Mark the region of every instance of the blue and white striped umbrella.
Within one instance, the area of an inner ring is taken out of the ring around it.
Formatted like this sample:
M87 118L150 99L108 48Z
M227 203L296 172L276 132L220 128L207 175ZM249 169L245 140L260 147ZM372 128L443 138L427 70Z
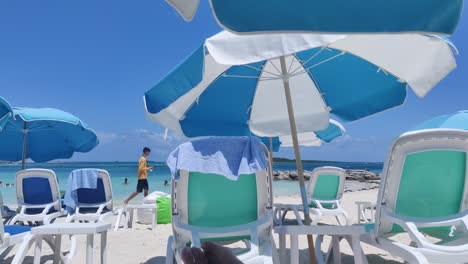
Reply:
M414 127L411 131L427 129L433 129L440 128L451 129L468 130L468 110L464 110L453 114L443 115L434 118L426 121Z
M403 104L407 95L408 86L421 98L457 66L453 53L454 48L447 39L419 34L363 35L272 34L239 36L225 31L210 38L184 61L146 93L144 98L147 118L189 138L203 136L240 136L253 134L263 137L275 137L291 134L289 119L283 83L287 82L290 87L298 134L327 129L331 113L345 121L354 121Z
M12 113L12 109L8 102L4 99L5 98L0 97L0 131L1 131L8 120Z
M330 123L327 129L322 131L302 133L298 134L298 138L300 146L321 146L322 142L329 143L335 139L343 135L346 131L344 127L338 122L334 120L330 120ZM281 147L292 147L293 143L291 135L286 135L272 138L270 143L270 138L265 137L261 137L262 142L269 147L271 142L272 152L278 152Z
M95 148L99 142L96 134L89 126L75 116L66 112L57 109L47 108L13 108L13 117L9 118L4 128L0 133L0 160L15 162L22 160L24 169L24 161L29 158L36 162L46 162L55 159L67 159L72 157L75 152L88 152Z
M209 0L214 15L220 25L225 29L239 33L278 32L287 32L347 33L418 32L424 32L430 34L452 34L459 21L463 6L463 0L345 0L330 0L322 1L300 0L291 1L283 0ZM170 4L188 21L193 18L197 10L200 0L165 0Z
M144 97L147 117L165 127L188 137L211 136L240 136L252 134L263 137L291 136L293 143L306 225L311 223L299 146L298 134L327 129L331 113L345 121L352 121L404 104L408 85L419 96L423 96L457 66L450 43L446 39L418 34L392 35L348 35L285 34L235 35L225 31L210 38L184 61L146 93Z

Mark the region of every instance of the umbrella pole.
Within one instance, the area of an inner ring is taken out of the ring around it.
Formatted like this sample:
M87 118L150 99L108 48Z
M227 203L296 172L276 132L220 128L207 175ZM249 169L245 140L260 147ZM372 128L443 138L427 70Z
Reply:
M284 55L278 59L280 59L281 68L283 76L283 82L288 112L290 124L291 133L294 149L297 169L299 181L300 189L304 212L304 225L311 225L311 220L309 212L309 208L307 204L307 197L304 178L304 174L299 146L296 125L291 95L289 83L289 78L286 64ZM315 249L314 250L313 235L307 235L307 237L309 248L309 252L311 264L316 264Z
M271 136L269 139L269 154L270 168L270 172L273 173L273 139Z
M22 170L26 169L25 168L26 153L27 139L27 123L28 122L24 121L23 137L23 141L22 158Z

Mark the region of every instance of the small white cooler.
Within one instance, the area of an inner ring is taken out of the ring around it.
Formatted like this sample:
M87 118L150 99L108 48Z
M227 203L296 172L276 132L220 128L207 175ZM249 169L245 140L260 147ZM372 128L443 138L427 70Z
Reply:
M137 222L143 224L148 224L148 225L152 223L152 214L151 209L140 209L138 210L137 211ZM146 196L142 201L143 204L156 204L156 202L157 198L162 197L166 197L170 198L171 196L170 194L158 191L155 191Z

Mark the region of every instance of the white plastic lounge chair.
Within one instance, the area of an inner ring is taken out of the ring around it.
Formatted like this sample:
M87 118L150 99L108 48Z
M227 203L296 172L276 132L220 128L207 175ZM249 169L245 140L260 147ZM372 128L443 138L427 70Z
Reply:
M190 244L196 247L200 247L202 241L209 240L224 244L236 241L243 241L247 247L247 251L236 256L245 263L278 263L278 258L272 235L273 220L271 207L272 201L271 187L272 179L271 173L265 169L251 175L240 175L236 182L221 175L209 174L179 170L179 180L173 180L172 187L172 219L174 236L169 237L166 259L166 263L182 263L181 256L182 249Z
M97 188L95 189L82 188L77 190L77 196L78 200L76 206L74 214L68 215L66 221L69 223L77 221L91 222L103 222L105 219L113 214L113 200L112 187L109 174L106 170L98 170Z
M387 251L391 254L401 258L410 263L465 263L468 259L468 168L467 163L468 153L468 131L439 129L432 129L405 133L396 140L390 150L385 165L378 198L375 225L367 225L368 233L362 237L362 241ZM398 239L397 234L407 234L412 242L407 244Z
M31 227L27 226L15 225L8 225L4 226L2 221L0 224L0 260L3 260L8 254L14 246L22 243L22 241L30 237L30 233Z
M9 207L5 206L3 200L3 196L1 192L0 193L0 212L3 220L3 224L8 224L16 214L16 211L11 210Z
M269 193L271 189L271 178L265 170L252 175L241 175L237 181L230 180L220 175L184 171L180 171L180 179L172 183L174 187L172 195L173 209L173 225L174 239L169 239L168 248L167 263L172 263L173 255L178 263L182 263L180 256L181 250L191 242L193 246L200 247L202 240L225 241L246 240L250 247L250 251L237 257L246 264L249 260L259 256L264 256L263 261L254 263L272 263L272 256L274 248L271 232L273 222L271 210L269 206Z
M346 177L345 170L337 167L326 166L313 169L307 188L307 197L311 215L314 224L317 224L323 216L327 215L334 216L340 225L349 224L349 217L345 210L340 205L344 189ZM302 205L275 204L275 222L279 225L281 225L288 211L293 211L299 224L303 224L298 211L303 211Z
M18 206L20 210L18 214L11 220L12 225L18 222L25 224L48 224L52 222L63 214L60 196L60 191L56 175L52 170L44 169L28 169L17 172L16 177L16 189Z
M42 244L42 240L46 241L54 252L56 252L56 248L54 243L49 239L51 237L39 237L31 234L31 230L32 230L30 226L16 225L5 225L0 220L0 260L4 260L13 247L18 245L19 247L11 263L14 264L22 264L25 256L29 248L34 244L37 246ZM34 259L34 263L40 263L40 255L36 248Z

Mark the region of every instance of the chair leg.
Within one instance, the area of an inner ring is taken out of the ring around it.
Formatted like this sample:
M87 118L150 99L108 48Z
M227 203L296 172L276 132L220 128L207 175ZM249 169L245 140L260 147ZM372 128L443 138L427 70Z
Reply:
M28 234L23 240L23 241L17 251L12 261L12 264L22 264L27 253L29 249L35 241L36 238L32 235Z
M280 263L286 263L286 235L284 234L279 234L279 251Z
M36 264L40 264L41 256L42 252L42 238L36 238L35 241L34 259L33 263Z
M54 241L54 264L59 264L61 259L62 251L62 236L60 235L56 235Z
M86 263L88 264L92 264L93 262L93 256L94 238L93 234L88 234L87 236L86 253Z
M340 244L340 240L338 236L333 236L332 238L333 250L332 248L333 256L333 263L336 264L341 264L341 257Z
M107 231L105 231L101 233L101 264L106 264L107 262Z
M175 262L174 253L173 245L174 241L173 236L170 236L168 239L166 254L166 259L165 263L168 264L173 264L177 262Z

